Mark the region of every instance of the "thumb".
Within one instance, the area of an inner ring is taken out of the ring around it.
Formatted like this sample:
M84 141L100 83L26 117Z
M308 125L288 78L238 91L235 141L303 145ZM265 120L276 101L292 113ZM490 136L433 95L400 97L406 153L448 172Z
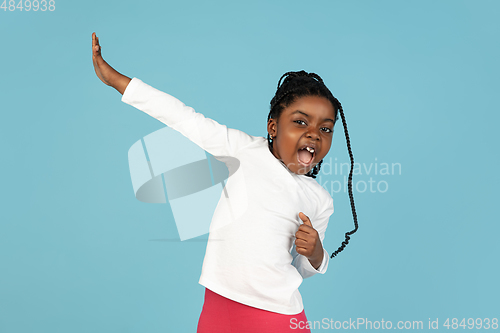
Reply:
M299 215L300 218L304 223L305 224L312 227L312 223L311 223L309 218L304 213L300 212Z

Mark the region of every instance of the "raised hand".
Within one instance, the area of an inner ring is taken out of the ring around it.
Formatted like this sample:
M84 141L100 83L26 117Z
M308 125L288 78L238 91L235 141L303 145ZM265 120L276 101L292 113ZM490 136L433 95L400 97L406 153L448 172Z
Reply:
M95 72L101 81L105 84L113 87L118 90L122 95L131 79L123 75L118 72L113 68L102 58L101 51L101 47L99 43L99 39L94 32L92 35L92 58Z
M106 63L102 57L101 52L101 48L99 44L99 39L94 32L92 35L92 58L95 71L100 80L104 83L109 86L110 85L109 80L110 72L106 68L110 66ZM103 76L101 71L101 67L104 73L107 77Z

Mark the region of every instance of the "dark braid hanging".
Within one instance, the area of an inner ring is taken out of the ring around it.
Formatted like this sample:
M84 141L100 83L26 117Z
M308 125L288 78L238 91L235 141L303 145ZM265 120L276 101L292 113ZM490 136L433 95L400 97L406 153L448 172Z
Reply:
M332 258L342 251L348 243L350 239L350 235L354 234L358 229L358 224L353 195L352 190L352 178L354 162L346 121L341 103L335 98L325 84L320 76L314 73L308 73L302 70L298 72L286 72L279 80L276 94L270 102L271 106L268 119L278 119L284 108L293 103L296 98L304 96L319 96L327 98L338 112L336 116L335 123L337 122L339 112L343 124L346 141L351 164L348 180L348 189L351 207L355 228L350 231L345 233L345 239L342 244L331 256ZM321 160L314 168L305 175L314 178L319 172L323 160ZM268 133L267 138L269 147L272 152L273 149L273 142ZM280 81L285 78L283 82Z
M345 239L340 247L333 253L332 252L331 258L335 257L339 253L343 250L348 243L351 235L357 231L358 227L357 215L355 210L354 199L352 191L352 176L353 172L354 160L351 148L349 135L348 134L347 126L342 106L338 100L336 100L338 104L338 109L340 113L344 129L348 151L350 159L351 165L350 171L348 179L348 190L350 201L351 207L355 228L350 231L345 233Z

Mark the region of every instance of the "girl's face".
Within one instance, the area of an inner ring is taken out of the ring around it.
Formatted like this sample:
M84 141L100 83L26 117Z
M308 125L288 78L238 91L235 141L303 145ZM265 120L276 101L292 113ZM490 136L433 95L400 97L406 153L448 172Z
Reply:
M330 148L333 136L333 129L336 112L331 102L327 98L316 96L305 96L299 98L293 103L284 109L277 120L271 118L268 123L268 133L272 135L273 143L273 155L284 163L290 171L300 175L306 174L325 157Z

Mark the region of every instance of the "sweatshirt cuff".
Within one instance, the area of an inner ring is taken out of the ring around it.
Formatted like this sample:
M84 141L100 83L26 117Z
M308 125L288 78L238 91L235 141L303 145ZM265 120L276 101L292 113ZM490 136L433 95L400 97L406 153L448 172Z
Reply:
M309 264L308 267L311 271L311 272L323 274L326 272L328 266L329 258L328 254L324 248L323 250L323 259L321 265L317 268L319 269L315 269L307 258L306 259Z
M142 82L141 80L135 77L131 79L131 80L127 86L122 96L121 101L129 105L132 101L132 97L134 93Z

